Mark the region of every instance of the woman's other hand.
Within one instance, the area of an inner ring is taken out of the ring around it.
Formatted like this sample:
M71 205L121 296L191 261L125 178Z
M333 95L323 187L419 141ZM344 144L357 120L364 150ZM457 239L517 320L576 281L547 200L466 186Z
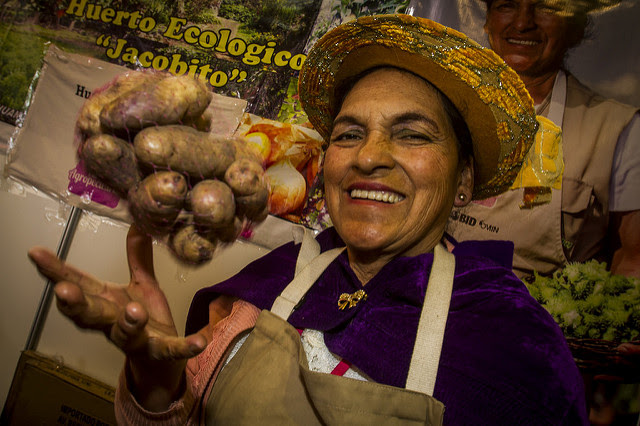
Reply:
M80 328L100 331L126 354L128 381L139 403L149 410L158 411L165 409L184 392L184 371L186 360L202 351L207 344L204 336L196 334L182 338L178 335L167 300L156 279L153 264L153 254L151 238L132 226L127 234L127 254L130 272L130 282L126 285L111 283L100 280L63 262L47 249L36 246L29 251L29 256L42 274L54 282L54 290L58 309Z

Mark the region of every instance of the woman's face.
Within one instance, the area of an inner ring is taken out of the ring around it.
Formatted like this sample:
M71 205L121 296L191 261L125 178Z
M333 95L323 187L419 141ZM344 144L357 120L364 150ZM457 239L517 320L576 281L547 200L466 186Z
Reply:
M383 68L368 74L356 83L346 96L335 121L324 165L326 200L329 213L336 229L351 251L355 250L366 253L413 256L430 251L441 238L456 194L463 191L469 200L473 183L470 168L459 165L457 144L451 124L436 90L422 79L412 74L392 68Z
M581 34L570 34L573 32L568 19L561 15L558 2L551 2L547 0L494 0L488 10L485 28L491 47L510 66L521 75L534 77L557 71L561 67L563 59L568 49L578 41Z

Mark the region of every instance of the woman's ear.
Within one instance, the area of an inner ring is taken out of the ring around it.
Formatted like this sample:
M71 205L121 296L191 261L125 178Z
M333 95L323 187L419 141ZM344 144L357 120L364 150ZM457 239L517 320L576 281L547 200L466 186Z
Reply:
M474 172L473 161L470 159L466 159L462 165L459 177L456 195L454 202L454 207L464 207L471 201L473 193L474 181Z

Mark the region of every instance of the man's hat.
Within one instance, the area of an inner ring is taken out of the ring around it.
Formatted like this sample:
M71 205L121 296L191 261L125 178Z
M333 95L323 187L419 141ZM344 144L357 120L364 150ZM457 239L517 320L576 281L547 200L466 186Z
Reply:
M541 2L549 6L558 8L560 14L565 14L571 16L577 13L585 14L594 13L601 13L617 7L624 3L624 0L541 0ZM491 4L494 0L480 0L482 3Z

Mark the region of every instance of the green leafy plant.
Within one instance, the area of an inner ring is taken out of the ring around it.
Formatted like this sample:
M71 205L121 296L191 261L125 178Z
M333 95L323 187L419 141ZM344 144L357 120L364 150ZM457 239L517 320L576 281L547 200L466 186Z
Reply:
M640 337L640 280L612 274L606 269L606 263L593 260L583 263L571 263L561 270L556 271L552 276L544 276L536 274L531 282L525 283L530 293L553 317L567 337L598 339L620 342L636 340Z

